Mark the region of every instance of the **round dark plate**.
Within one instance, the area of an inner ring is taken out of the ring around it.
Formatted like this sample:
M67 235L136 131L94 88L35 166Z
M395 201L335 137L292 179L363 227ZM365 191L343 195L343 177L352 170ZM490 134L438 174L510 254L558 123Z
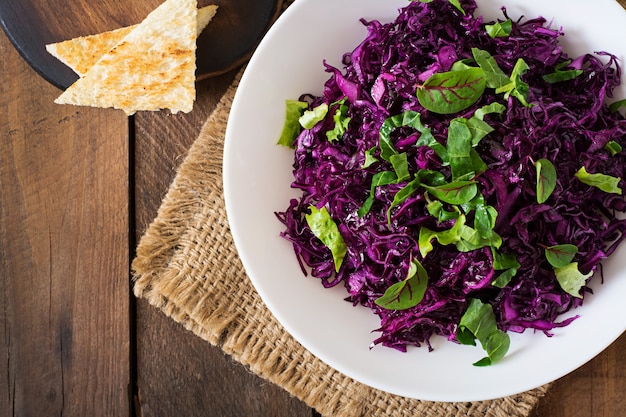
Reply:
M0 25L23 58L44 78L63 90L73 83L78 77L73 71L47 52L45 48L46 44L98 33L140 23L150 12L161 4L162 0L1 0L0 5ZM280 11L282 0L198 0L198 7L214 4L219 6L217 14L198 38L197 61L197 78L201 79L221 74L241 65L248 59L263 36Z

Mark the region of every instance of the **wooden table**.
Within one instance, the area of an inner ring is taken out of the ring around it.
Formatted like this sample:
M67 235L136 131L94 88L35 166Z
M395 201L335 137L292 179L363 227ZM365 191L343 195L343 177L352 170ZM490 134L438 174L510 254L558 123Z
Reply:
M2 32L0 42L0 346L0 417L9 416L224 416L316 416L316 412L275 385L258 378L223 353L184 329L143 301L134 299L130 289L129 268L136 242L153 219L176 170L203 123L234 76L233 72L198 83L198 101L190 114L172 116L169 112L141 113L128 120L120 111L54 105L58 90L42 79L23 61ZM559 380L532 417L626 417L626 334L584 367Z

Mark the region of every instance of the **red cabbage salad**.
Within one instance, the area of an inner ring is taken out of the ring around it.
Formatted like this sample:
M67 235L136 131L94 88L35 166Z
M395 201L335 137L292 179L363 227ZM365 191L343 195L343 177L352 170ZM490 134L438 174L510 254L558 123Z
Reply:
M275 214L284 225L282 236L291 242L304 274L318 278L324 287L345 286L348 302L367 307L381 319L372 343L405 351L408 346L425 346L431 351L430 338L435 334L457 344L480 345L487 355L473 365L488 366L504 357L510 345L509 332L540 331L551 337L553 329L567 325L578 317L558 318L583 303L591 279L602 280L601 264L624 239L626 202L623 195L626 166L626 120L619 110L624 101L609 103L620 80L620 68L615 56L602 51L569 58L559 42L564 30L552 28L546 18L510 18L504 7L500 19L486 23L477 13L475 0L409 1L392 23L362 20L368 36L342 59L342 69L323 63L329 76L319 97L305 92L297 99L286 100L286 121L278 143L294 150L292 187L301 191L301 197L291 200L284 211Z

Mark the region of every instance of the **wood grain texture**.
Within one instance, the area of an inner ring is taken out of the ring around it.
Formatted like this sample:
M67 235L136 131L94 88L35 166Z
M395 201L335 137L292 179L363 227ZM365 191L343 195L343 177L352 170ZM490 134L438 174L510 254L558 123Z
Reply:
M557 381L547 395L540 401L531 417L621 417L626 415L626 333L603 352L582 367Z
M129 367L128 197L128 131L126 118L120 113L54 105L53 101L58 91L32 71L11 46L4 34L0 34L0 190L0 384L0 416L63 416L129 415L127 388L130 380Z
M45 50L45 44L61 41L79 36L90 35L139 23L153 10L161 4L164 0L102 0L98 1L80 0L16 0L12 1L0 1L0 23L12 42L24 58L39 74L59 88L66 88L77 79L77 75ZM200 79L224 73L243 63L249 57L267 29L277 16L283 0L198 0L199 7L211 4L219 5L218 13L198 39L197 74Z
M144 417L170 415L201 416L205 417L218 416L273 416L312 417L314 411L279 387L263 380L250 372L242 365L234 361L220 350L194 335L141 299L137 305L137 414ZM135 147L136 235L138 240L154 217L179 165L183 162L186 152L197 136L203 124L234 77L233 72L198 83L198 100L193 111L189 114L170 115L167 111L154 113L138 113L135 117Z

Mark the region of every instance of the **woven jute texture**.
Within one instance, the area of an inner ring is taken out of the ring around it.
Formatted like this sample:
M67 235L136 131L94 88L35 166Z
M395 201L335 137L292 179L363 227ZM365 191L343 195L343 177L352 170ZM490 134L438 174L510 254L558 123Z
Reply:
M280 386L325 416L348 417L370 416L477 417L527 417L536 403L546 392L547 386L507 398L481 402L443 403L414 400L392 395L366 386L333 369L314 356L285 331L266 307L249 280L240 261L230 232L224 203L221 173L224 135L230 107L240 78L239 74L206 122L179 169L164 199L156 217L140 240L133 264L135 295L145 299L168 316L211 344L218 346L257 375Z

